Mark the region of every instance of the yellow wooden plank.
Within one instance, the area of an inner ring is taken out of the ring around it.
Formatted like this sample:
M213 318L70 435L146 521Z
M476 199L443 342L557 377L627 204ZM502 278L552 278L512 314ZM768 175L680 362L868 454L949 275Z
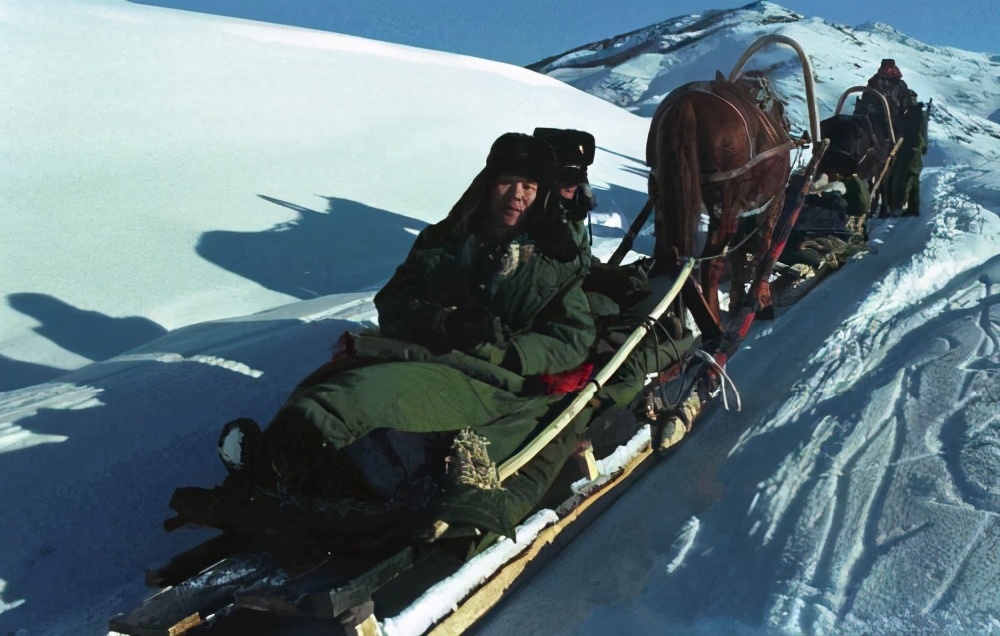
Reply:
M199 613L195 612L177 623L168 629L169 636L181 636L189 631L189 630L202 624L202 619Z
M600 474L594 454L592 444L588 439L579 443L574 455L578 467L585 478L589 481L593 481L598 478Z
M364 621L355 627L357 636L383 636L383 634L377 620L374 615L369 615Z

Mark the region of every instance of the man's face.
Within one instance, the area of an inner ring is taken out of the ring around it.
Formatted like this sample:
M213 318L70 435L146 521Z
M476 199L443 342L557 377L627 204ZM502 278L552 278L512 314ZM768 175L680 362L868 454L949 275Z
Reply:
M572 200L578 187L577 183L572 185L561 185L559 191L561 196L566 199Z
M495 180L491 190L490 203L491 215L497 223L510 227L516 227L522 219L524 214L534 201L537 195L538 185L536 181L517 175L502 175Z

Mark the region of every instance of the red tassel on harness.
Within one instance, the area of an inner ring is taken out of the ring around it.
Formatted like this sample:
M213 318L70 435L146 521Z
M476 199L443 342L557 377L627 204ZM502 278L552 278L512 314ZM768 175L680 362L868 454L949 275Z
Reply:
M562 373L550 374L542 374L538 377L545 390L545 394L550 395L560 395L572 392L583 388L591 378L595 366L589 362L585 362L581 366Z
M350 332L345 331L339 338L333 349L331 360L339 360L343 358L356 356L357 355L354 337Z

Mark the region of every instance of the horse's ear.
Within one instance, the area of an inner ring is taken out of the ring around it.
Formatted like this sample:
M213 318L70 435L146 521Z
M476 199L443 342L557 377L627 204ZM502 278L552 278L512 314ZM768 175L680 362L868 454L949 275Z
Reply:
M715 81L721 82L725 82L726 80L725 76L720 72L722 71L717 70L716 73L715 77Z

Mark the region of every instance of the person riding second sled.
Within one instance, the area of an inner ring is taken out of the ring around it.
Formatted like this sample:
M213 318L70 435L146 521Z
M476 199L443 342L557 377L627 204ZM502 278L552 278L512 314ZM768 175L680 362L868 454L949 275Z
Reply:
M913 105L915 93L909 89L902 77L902 73L893 59L887 58L882 60L879 69L867 82L867 86L877 91L885 97L889 104L892 122L897 134L901 134L903 114ZM881 105L868 95L862 95L855 107L855 114L871 117L884 117L884 111Z
M596 147L594 136L588 132L571 129L539 128L534 129L533 136L549 143L556 153L556 170L554 191L560 195L556 202L561 212L556 216L574 227L582 227L575 224L585 220L591 210L595 209L597 204L589 182L588 167L594 162Z
M636 327L640 325L658 301L649 278L651 259L640 259L625 266L606 264L591 255L590 271L583 284L599 332L589 359L598 367L607 363ZM662 369L675 362L695 344L695 337L672 312L660 319L655 332L648 335L626 360L598 395L598 399L607 404L627 405L641 390L648 374ZM549 142L556 152L557 168L555 192L561 194L558 203L561 214L552 216L564 219L576 228L575 222L584 220L597 203L589 182L588 167L593 164L596 148L594 136L587 132L569 129L536 128L533 135ZM673 280L656 280L657 291L665 292Z

